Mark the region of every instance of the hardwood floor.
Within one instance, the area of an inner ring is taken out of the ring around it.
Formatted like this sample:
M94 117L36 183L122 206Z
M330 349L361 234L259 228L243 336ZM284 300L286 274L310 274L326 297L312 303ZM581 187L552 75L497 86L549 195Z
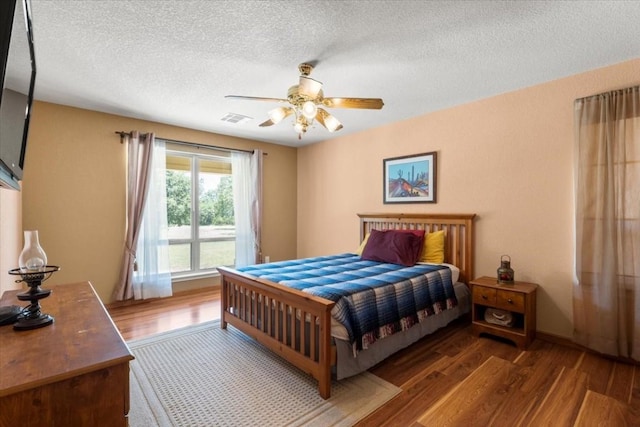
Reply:
M108 311L125 341L140 338L167 331L220 318L220 293L219 288L184 292L167 298L145 301L127 305L107 306Z
M535 426L640 426L640 366L621 363L580 350L536 339L526 351L520 351L512 344L491 338L472 336L469 323L457 322L401 351L370 370L374 374L400 387L403 391L388 403L360 422L358 426ZM107 308L125 341L215 319L220 317L219 291L212 289L180 294L174 297L132 305Z

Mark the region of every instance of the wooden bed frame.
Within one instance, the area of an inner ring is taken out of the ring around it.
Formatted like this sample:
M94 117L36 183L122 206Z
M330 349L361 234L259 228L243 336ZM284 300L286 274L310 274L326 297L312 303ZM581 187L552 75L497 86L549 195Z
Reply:
M267 280L247 275L230 268L220 267L221 281L221 326L224 330L230 324L252 337L297 367L313 376L318 381L319 393L324 399L330 398L331 384L331 368L336 362L336 349L332 344L331 329L331 311L335 303ZM445 229L445 262L456 265L460 270L459 281L467 284L473 278L474 220L475 214L360 214L360 241L371 229L424 229L427 233Z

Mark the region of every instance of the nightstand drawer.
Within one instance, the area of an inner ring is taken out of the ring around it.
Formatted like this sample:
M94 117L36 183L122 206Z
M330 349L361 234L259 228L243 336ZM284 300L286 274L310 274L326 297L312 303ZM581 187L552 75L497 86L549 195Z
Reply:
M525 309L525 297L522 293L503 290L497 290L495 306L505 310L517 312L524 313Z
M473 303L492 305L496 304L497 301L496 296L498 290L480 286L473 286Z

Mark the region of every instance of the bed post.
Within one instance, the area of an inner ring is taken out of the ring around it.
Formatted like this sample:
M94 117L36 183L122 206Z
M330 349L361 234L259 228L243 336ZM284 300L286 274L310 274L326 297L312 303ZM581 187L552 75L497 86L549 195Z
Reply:
M226 280L224 275L220 275L221 293L221 298L220 311L221 309L220 323L221 329L227 329L227 323L225 317L228 301L228 296L229 292L228 292Z
M321 342L320 344L318 384L319 389L319 393L323 399L329 399L331 392L331 336L330 332L331 328L331 315L329 310L321 317L321 321L319 327L319 335Z

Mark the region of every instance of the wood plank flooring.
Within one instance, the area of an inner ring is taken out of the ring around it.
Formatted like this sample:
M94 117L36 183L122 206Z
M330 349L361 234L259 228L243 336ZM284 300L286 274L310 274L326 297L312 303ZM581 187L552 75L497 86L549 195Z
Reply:
M220 318L220 291L218 287L210 289L184 292L167 298L147 300L133 304L106 306L109 313L125 341L140 338L167 331Z
M573 348L536 339L526 351L520 351L513 344L493 338L473 336L468 323L461 320L397 353L370 370L374 374L400 387L403 391L388 403L360 422L358 426L576 426L640 426L640 366L621 363ZM109 312L125 341L215 319L220 317L220 293L215 289L192 291L169 298L131 305L108 307Z

